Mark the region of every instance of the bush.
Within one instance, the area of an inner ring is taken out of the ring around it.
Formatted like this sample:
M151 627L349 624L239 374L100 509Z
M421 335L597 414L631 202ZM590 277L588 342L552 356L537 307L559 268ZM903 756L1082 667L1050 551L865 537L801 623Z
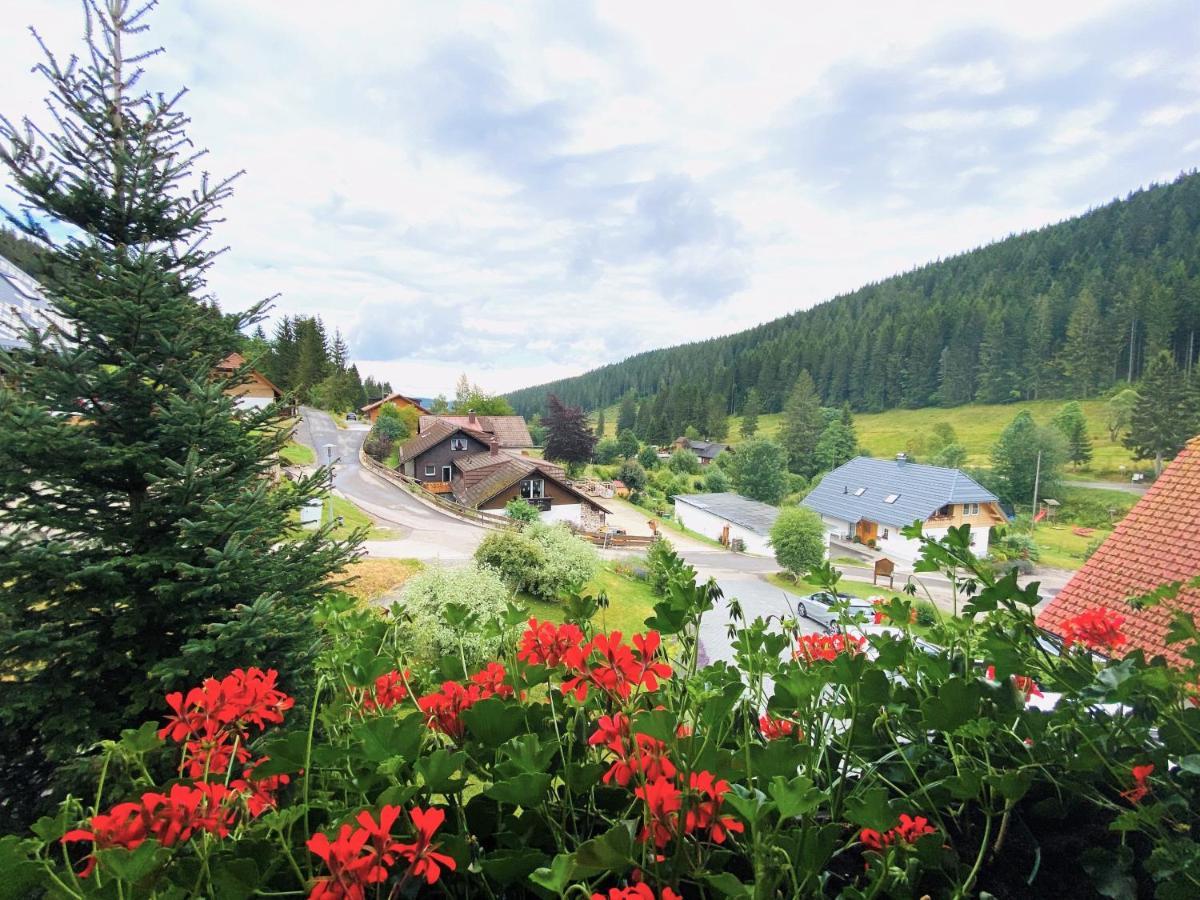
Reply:
M671 580L679 571L672 545L667 539L661 538L653 543L647 553L646 561L648 572L648 581L653 591L663 597Z
M465 656L469 665L476 664L495 654L499 639L488 634L482 626L501 618L512 593L497 570L484 566L471 565L459 568L430 567L406 580L393 613L408 620L410 626L397 630L397 641L406 653L429 664L445 656ZM481 626L468 630L445 619L447 606L459 605L477 618Z
M921 600L916 602L916 623L924 627L933 627L937 622L939 617L939 613L936 607L928 601Z
M1039 550L1036 542L1031 534L1015 532L1007 529L1002 532L998 530L989 548L989 552L993 559L1000 561L1007 561L1025 559L1036 563L1039 559Z
M711 493L719 493L728 492L732 486L732 482L723 470L713 465L709 465L704 472L704 490Z
M648 479L646 470L635 460L626 460L620 467L617 473L617 478L623 482L632 491L640 491L646 487Z
M578 592L595 574L599 564L598 555L590 545L572 535L565 526L535 522L526 526L523 532L493 532L486 537L476 550L475 562L498 571L512 588L546 600L553 600L570 593Z
M536 507L521 498L515 498L507 503L504 508L504 514L523 526L539 520L540 513Z
M652 446L644 446L638 453L637 459L644 469L651 470L658 467L659 461L656 449Z
M617 440L612 438L605 438L597 442L593 452L593 460L597 463L603 465L611 464L617 461L621 456L621 449Z
M700 470L700 462L695 453L690 450L681 448L674 451L668 461L668 468L677 474L697 474Z

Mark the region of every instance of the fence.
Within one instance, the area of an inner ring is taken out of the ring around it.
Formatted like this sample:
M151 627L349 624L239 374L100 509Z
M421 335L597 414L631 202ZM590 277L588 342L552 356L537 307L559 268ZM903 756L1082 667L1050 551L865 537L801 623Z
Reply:
M422 500L458 517L469 519L487 527L510 529L517 527L515 523L506 516L480 511L426 490L419 481L384 465L373 459L361 447L359 453L360 464L373 473L414 494L419 494Z

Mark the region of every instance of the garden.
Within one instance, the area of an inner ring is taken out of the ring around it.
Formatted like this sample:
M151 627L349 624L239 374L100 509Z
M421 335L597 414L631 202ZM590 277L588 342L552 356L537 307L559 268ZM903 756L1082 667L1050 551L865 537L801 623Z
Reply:
M730 602L737 665L699 665L698 623L722 598L666 547L657 551L649 581L660 599L638 633L596 628L598 596L562 597L562 623L533 618L517 603L482 613L468 593L436 610L437 628L402 604L384 612L337 594L316 611L323 638L312 686L288 684L253 663L153 701L154 713L99 746L95 795L69 798L26 836L0 839L1 894L79 897L519 897L668 898L731 897L1196 896L1200 881L1195 833L1200 767L1200 712L1193 700L1200 659L1194 622L1180 615L1171 633L1189 661L1181 670L1135 654L1113 661L1125 642L1120 611L1097 609L1072 622L1061 648L1040 639L1031 611L1037 595L972 557L964 528L938 542L925 539L920 568L952 577L964 600L962 615L939 617L918 643L911 629L913 598L893 595L878 613L895 627L864 638L846 616L836 634L802 636L788 619L744 621ZM835 590L838 573L826 566L810 577Z

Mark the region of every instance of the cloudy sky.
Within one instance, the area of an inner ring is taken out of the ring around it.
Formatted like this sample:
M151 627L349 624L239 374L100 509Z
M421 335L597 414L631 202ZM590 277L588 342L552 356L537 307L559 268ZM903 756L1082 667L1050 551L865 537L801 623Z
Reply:
M712 4L652 2L331 3L302 0L166 0L153 16L150 40L168 51L148 64L153 86L188 86L193 138L210 149L213 172L246 171L217 238L232 247L213 272L212 288L229 309L280 292L277 312L317 314L346 334L359 367L415 394L450 392L459 371L497 392L579 372L651 348L739 330L913 266L1082 211L1200 163L1200 10L1194 1L881 2ZM38 111L43 84L29 72L37 46L16 24L35 24L56 51L77 48L82 19L73 0L8 0L0 37L0 110L11 116Z

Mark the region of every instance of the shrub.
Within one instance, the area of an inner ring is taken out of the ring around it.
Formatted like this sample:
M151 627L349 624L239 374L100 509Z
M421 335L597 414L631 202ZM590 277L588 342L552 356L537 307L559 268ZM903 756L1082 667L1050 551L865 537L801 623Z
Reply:
M662 538L653 543L647 553L646 560L648 572L648 580L653 591L660 596L665 595L670 579L679 572L673 548L668 539Z
M620 467L616 477L623 482L633 491L640 491L647 485L648 479L646 470L635 460L626 460Z
M1107 539L1103 536L1098 536L1089 542L1084 551L1083 557L1085 562L1086 561L1091 558L1103 543Z
M989 548L990 555L997 561L1007 561L1025 559L1034 562L1039 561L1039 551L1036 541L1030 534L1014 532L1010 530L997 531Z
M710 464L706 469L704 473L704 488L707 492L714 493L720 493L727 492L731 489L732 483L730 479L722 469Z
M515 498L507 503L504 508L505 515L524 526L539 519L540 514L537 508L523 499Z
M552 600L580 590L595 575L599 559L591 545L573 536L565 526L535 522L526 526L523 532L493 532L486 537L477 549L475 556L476 562L499 572L514 590L527 592L542 599Z
M697 474L700 470L700 462L695 453L690 450L681 448L674 451L668 461L668 468L677 474Z
M461 568L431 567L409 579L402 588L399 600L393 607L393 614L408 621L409 626L397 630L397 642L407 654L429 663L445 656L465 656L469 664L480 662L496 652L499 638L488 634L482 625L500 618L512 593L497 570L485 566L469 565ZM477 619L481 627L466 629L447 622L446 611L452 605L460 606Z
M621 449L617 440L612 438L605 438L597 442L593 452L593 459L597 464L607 465L616 462L621 456Z
M638 453L637 459L644 469L649 470L656 468L659 464L659 460L656 449L652 446L644 446Z
M933 627L937 622L939 617L939 613L936 607L928 601L921 600L916 602L916 623L924 627Z

